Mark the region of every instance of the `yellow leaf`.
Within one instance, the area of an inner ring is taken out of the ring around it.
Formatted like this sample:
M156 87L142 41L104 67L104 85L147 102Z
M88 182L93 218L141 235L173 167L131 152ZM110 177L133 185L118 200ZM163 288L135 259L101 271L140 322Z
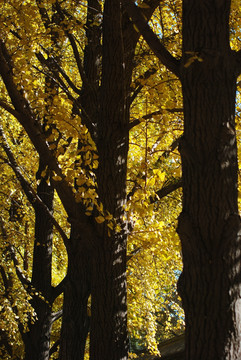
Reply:
M82 176L81 176L77 178L76 183L79 187L80 186L84 184L85 182L86 184L86 179Z
M155 183L155 177L150 178L147 182L147 186L148 186L152 187Z
M62 180L61 176L55 175L51 178L55 181L61 181Z
M158 175L158 178L162 181L164 181L165 177L165 172L163 172L159 169L154 169L153 172L157 177Z
M106 220L105 219L104 217L100 215L101 216L95 217L96 222L98 223L102 223Z
M46 176L47 170L47 166L41 173L41 177L44 178Z
M113 222L110 222L106 225L112 230L113 230L114 227Z
M116 225L115 230L117 233L121 231L121 227L118 223L118 225Z

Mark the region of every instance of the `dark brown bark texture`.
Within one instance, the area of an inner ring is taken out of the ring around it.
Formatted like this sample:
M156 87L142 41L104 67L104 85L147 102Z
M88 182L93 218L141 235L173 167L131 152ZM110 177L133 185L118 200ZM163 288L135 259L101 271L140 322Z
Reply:
M91 287L92 305L91 309L90 356L91 360L104 359L128 359L126 284L126 264L125 260L127 232L126 234L126 225L122 220L126 196L126 177L128 142L128 119L126 109L125 76L124 51L121 16L122 12L119 0L105 0L103 27L102 74L102 80L100 90L100 113L97 126L97 145L99 157L99 167L97 173L98 193L105 210L110 212L121 226L120 234L113 232L109 237L106 225L100 227L99 233L93 254Z
M197 360L232 360L239 359L241 355L241 329L240 325L241 303L240 295L241 285L241 253L240 222L237 203L237 156L235 126L236 67L234 54L229 47L229 21L230 1L192 0L183 0L183 55L181 73L184 107L184 133L179 146L182 160L183 178L183 210L179 218L178 232L181 240L184 266L179 282L179 287L186 318L186 360Z

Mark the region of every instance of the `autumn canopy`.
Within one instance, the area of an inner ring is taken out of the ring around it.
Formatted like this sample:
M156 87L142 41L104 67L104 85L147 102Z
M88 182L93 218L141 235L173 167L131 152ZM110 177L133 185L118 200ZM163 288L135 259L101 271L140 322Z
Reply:
M4 360L14 359L37 360L127 360L144 353L160 356L160 342L184 333L184 312L186 325L186 360L236 360L241 356L240 303L241 285L240 230L238 186L239 166L238 162L240 122L239 75L241 71L240 17L240 1L182 0L87 0L80 1L58 0L0 0L0 208L0 358Z

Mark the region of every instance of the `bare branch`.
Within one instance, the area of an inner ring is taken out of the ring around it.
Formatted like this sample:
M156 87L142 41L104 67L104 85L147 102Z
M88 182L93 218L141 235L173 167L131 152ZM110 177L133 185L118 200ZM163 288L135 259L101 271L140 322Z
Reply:
M165 185L159 190L156 192L155 196L150 198L150 202L151 204L162 199L164 197L170 194L174 191L182 187L182 179L177 179L179 180L172 183Z

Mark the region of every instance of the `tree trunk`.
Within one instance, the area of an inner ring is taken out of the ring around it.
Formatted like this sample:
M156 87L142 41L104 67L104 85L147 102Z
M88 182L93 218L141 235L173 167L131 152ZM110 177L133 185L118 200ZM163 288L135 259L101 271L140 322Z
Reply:
M89 317L87 311L87 305L90 294L90 250L83 245L86 241L85 237L80 235L78 228L72 225L71 234L68 248L67 246L68 258L68 267L66 280L64 288L64 302L62 323L60 345L60 351L59 360L79 360L84 359L84 356L86 340L89 330Z
M68 266L67 275L64 292L64 302L62 323L59 360L83 360L84 356L87 336L90 329L90 319L87 312L87 305L90 294L91 264L91 245L95 241L87 235L86 236L79 229L77 224L72 224L69 245L67 248L68 258ZM99 83L100 79L101 59L101 3L97 0L88 0L87 6L87 16L85 28L87 41L85 46L83 63L84 67L84 75L82 86L81 93L78 99L78 105L81 109L81 117L84 124L86 120L92 122L95 126L97 121ZM79 139L79 148L83 145ZM85 170L91 170L86 165Z
M240 223L237 202L237 154L234 116L235 109L236 78L234 57L229 45L229 19L230 1L224 0L217 1L209 0L183 0L183 64L181 77L184 103L184 134L180 143L180 151L182 159L183 179L183 210L179 218L178 232L181 238L184 268L179 281L179 286L186 318L186 360L196 360L230 360L239 359L241 355L241 314L240 283L241 279Z
M52 249L53 227L52 223L41 206L35 204L34 208L35 212L35 238L33 259L32 278L31 282L33 295L31 303L36 313L37 318L34 323L29 322L29 330L23 337L25 348L25 360L49 360L50 335L52 323L51 310L52 305L51 300L52 291L51 282L52 254ZM52 186L47 184L46 179L42 179L40 175L40 182L37 188L37 193L45 205L47 205L50 211L53 212L53 202L54 190ZM45 167L40 160L39 176Z
M96 247L92 267L92 286L91 327L90 360L113 360L128 359L127 315L126 294L126 240L124 235L121 243L119 234L112 237L106 236L105 240L99 239L99 243Z
M110 230L108 236L108 227L106 223L98 227L98 237L95 246L92 267L91 289L92 297L90 345L90 360L124 360L128 358L127 316L126 293L126 249L127 227L123 219L126 196L126 173L127 169L129 108L126 102L124 51L122 28L122 11L119 0L106 0L104 9L103 30L102 77L100 100L100 115L98 121L98 138L97 145L99 157L99 165L97 173L98 193L104 209L110 213L120 227L120 231Z

